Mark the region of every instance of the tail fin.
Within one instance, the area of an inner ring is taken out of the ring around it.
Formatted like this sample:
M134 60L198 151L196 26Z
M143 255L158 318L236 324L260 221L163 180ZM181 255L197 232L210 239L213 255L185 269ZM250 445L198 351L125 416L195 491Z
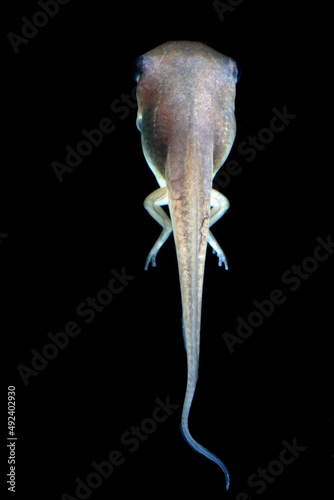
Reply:
M189 431L188 420L190 410L195 391L198 376L200 333L202 292L210 213L210 202L212 182L212 147L199 146L198 139L189 133L181 143L180 149L170 156L167 161L167 184L169 204L177 255L181 292L183 316L183 332L187 354L188 377L181 424L181 431L185 440L192 448L217 464L223 470L226 480L226 488L228 489L230 480L227 468L221 460L194 440ZM184 149L186 143L186 150L183 156L178 152Z
M181 426L181 432L183 437L188 444L197 452L203 455L210 460L216 463L222 470L225 476L226 486L226 490L228 490L230 485L230 478L228 470L223 461L203 446L198 443L191 435L188 426L188 419L191 406L195 390L196 384L188 376L188 380L185 399L182 413Z

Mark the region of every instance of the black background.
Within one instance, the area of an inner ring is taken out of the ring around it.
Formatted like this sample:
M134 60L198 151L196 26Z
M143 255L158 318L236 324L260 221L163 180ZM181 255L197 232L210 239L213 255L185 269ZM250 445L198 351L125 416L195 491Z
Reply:
M236 498L243 491L252 499L303 498L307 493L328 499L333 492L333 422L331 337L333 332L332 255L293 290L281 281L282 274L312 255L319 236L325 240L333 230L333 200L329 162L330 140L324 140L324 59L320 27L329 14L296 1L285 7L277 1L244 1L220 18L211 2L126 3L70 1L16 53L7 38L8 31L21 34L23 16L31 19L40 8L36 2L11 2L3 34L5 53L3 61L4 136L0 208L2 238L0 242L2 364L6 366L3 396L2 447L6 444L6 386L16 385L17 465L16 498L60 499L64 492L75 497L75 478L85 479L93 471L92 462L106 460L111 450L120 449L127 460L88 498L113 498L144 494L148 498L201 493L210 498ZM236 113L238 132L230 158L238 161L243 171L231 179L223 191L232 206L212 230L228 257L230 270L225 273L208 251L204 286L200 376L189 425L194 437L224 460L231 473L231 489L224 492L224 478L217 466L190 450L178 431L185 387L186 363L181 332L181 306L173 238L165 244L158 256L156 269L143 270L144 261L160 230L143 208L143 199L158 186L142 155L134 101L121 112L109 107L134 89L130 66L137 57L169 39L199 40L239 61L242 73L237 89ZM245 319L255 308L252 302L266 300L274 288L282 289L287 300L231 354L222 335L227 331L236 335L237 317ZM60 183L51 165L54 161L64 163L67 145L74 148L83 139L82 130L96 128L103 118L111 118L116 128ZM82 331L25 386L16 366L31 366L32 348L40 352L49 341L47 334L61 332L68 321L77 321ZM112 270L123 270L135 277L89 325L75 313L78 305L107 286ZM123 433L152 415L156 397L180 405L133 454L119 442ZM306 449L261 493L246 483L250 475L279 457L283 440L295 441ZM297 115L250 163L237 146L269 125L274 109Z

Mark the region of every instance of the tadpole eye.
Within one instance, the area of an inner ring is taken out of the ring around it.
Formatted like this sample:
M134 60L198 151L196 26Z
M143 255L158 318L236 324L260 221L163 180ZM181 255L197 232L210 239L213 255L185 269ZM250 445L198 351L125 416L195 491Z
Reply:
M235 61L234 74L235 83L238 83L240 79L241 75L241 68L237 61Z
M132 65L132 75L135 81L138 82L143 71L143 64L144 66L143 56L141 56L135 60Z

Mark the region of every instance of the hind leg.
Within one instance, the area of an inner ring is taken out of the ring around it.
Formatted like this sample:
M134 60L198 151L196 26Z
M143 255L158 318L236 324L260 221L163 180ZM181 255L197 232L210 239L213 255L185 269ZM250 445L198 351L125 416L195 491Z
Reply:
M230 205L228 199L223 195L219 192L213 189L211 195L211 205L210 220L209 227L210 227L225 214ZM228 266L226 257L223 251L215 238L209 229L208 238L208 242L213 249L213 253L216 254L219 260L218 265L221 267L224 262L225 269L228 270Z
M172 231L172 227L170 219L167 215L165 211L160 206L168 204L167 188L163 187L158 189L153 192L145 199L144 204L145 208L149 213L163 228L162 232L154 245L151 250L147 258L144 269L147 270L150 263L152 264L152 268L156 266L156 256L159 250L164 243L167 239Z

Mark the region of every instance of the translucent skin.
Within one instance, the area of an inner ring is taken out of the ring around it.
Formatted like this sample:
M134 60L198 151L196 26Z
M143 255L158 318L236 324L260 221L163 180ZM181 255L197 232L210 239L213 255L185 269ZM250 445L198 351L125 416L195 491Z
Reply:
M235 138L236 128L234 113L235 87L237 76L237 66L234 60L199 42L177 41L163 44L140 57L137 61L137 95L138 105L137 126L141 132L143 150L145 157L161 188L145 199L145 206L149 212L163 227L163 231L149 255L146 266L151 262L154 267L156 253L173 230L177 255L182 301L184 338L187 352L188 378L181 423L182 436L194 449L219 465L225 474L227 490L229 486L229 474L223 462L193 439L188 428L188 419L198 377L201 311L205 257L208 242L219 256L219 266L224 262L227 269L226 257L208 228L221 217L229 205L225 197L212 189L212 179L227 158ZM168 203L171 221L160 207Z

